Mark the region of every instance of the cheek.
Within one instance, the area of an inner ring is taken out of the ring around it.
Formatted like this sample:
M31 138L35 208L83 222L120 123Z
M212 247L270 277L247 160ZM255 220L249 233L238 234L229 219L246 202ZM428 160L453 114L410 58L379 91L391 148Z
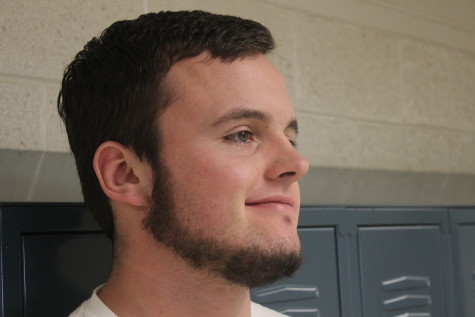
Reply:
M214 156L208 155L196 156L192 162L183 162L183 164L173 164L172 171L175 192L174 194L177 210L187 210L183 216L185 221L196 228L196 221L202 224L201 228L210 232L220 231L229 235L235 235L237 224L246 223L245 202L247 195L255 185L256 171L242 170L239 165L230 160L218 159Z
M170 163L170 168L176 188L177 202L186 197L189 203L193 203L202 212L207 212L203 209L214 210L223 210L217 214L224 214L228 211L244 208L244 203L247 194L256 186L258 173L252 165L241 160L220 156L214 152L207 155L201 151L201 153L195 154L188 153L183 156L193 158L188 160L176 160Z
M181 163L181 169L185 174L185 171L196 185L205 187L209 192L233 190L240 192L248 187L252 186L257 175L257 170L252 163L247 160L223 155L219 155L219 153L214 153L210 150L208 154L204 153L194 154L194 159ZM188 176L184 175L185 179Z

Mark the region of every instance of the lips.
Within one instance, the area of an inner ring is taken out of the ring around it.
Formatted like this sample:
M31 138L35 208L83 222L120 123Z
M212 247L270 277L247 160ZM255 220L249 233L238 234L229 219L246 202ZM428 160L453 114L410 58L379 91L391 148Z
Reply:
M287 208L291 207L293 210L293 208L295 204L294 199L288 196L283 196L277 195L279 196L271 196L263 198L257 199L253 199L247 200L245 204L248 206L259 207L269 207L267 208L274 207Z

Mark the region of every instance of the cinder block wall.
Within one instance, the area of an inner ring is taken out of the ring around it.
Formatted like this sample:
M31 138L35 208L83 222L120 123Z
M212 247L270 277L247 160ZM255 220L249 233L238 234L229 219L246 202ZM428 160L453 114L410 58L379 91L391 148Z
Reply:
M85 42L116 20L131 18L148 11L187 9L200 9L237 15L258 20L270 28L277 40L278 48L272 58L287 78L289 90L298 113L301 129L299 147L313 166L402 171L475 174L475 53L414 38L397 33L351 23L347 21L292 7L292 1L252 0L229 1L223 0L155 0L89 0L85 1L35 0L0 0L0 149L15 149L68 152L67 137L56 113L55 104L63 69Z

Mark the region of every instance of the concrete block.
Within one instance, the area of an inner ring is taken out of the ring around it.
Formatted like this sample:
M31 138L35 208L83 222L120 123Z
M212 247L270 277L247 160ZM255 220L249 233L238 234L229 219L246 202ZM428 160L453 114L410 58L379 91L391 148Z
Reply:
M36 85L23 83L0 82L0 112L2 116L0 127L0 148L21 149L37 150L45 148L45 139L44 124L42 114L42 105L44 98L44 92L42 88Z
M312 165L318 166L341 167L390 170L452 172L450 154L448 150L451 141L450 136L435 129L423 129L397 125L389 125L360 121L335 118L320 117L312 114L299 115L300 132L299 139L299 147Z
M297 55L296 63L298 89L296 105L299 110L317 113L390 122L401 122L402 116L402 102L397 40L397 36L387 32L365 28L314 16L301 15L295 22L294 30L297 38L296 45Z
M455 173L466 173L475 174L475 133L457 133L453 132L451 136L450 142L446 150L450 153L452 171Z
M475 132L475 54L472 54L463 52L451 51L450 56L451 62L453 69L452 73L454 82L452 88L449 92L450 107L449 116L449 121L452 126L469 131Z
M299 124L298 149L309 161L312 166L335 167L339 167L344 166L349 168L353 168L358 165L355 160L357 147L352 145L356 141L357 131L355 126L335 118L318 116L313 114L297 113Z
M475 127L475 83L475 57L470 54L461 54L442 47L411 40L402 40L401 45L402 79L404 87L404 102L405 122L422 125L429 125L446 128L463 129L474 131Z
M61 1L40 0L36 1L19 0L17 1L2 1L2 12L0 22L0 50L2 54L0 61L0 72L10 74L22 75L53 79L60 79L64 68L89 39L97 35L107 26L119 19L134 18L143 12L143 0L126 0L118 2L113 0Z

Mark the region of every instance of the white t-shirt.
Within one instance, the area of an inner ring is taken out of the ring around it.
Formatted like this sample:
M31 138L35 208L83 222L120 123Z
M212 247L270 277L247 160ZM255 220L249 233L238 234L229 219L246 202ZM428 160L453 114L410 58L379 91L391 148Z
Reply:
M97 290L101 287L97 287L94 291L91 297L80 305L76 310L69 315L69 317L119 317L111 311L102 301L97 295ZM251 302L251 317L284 317L287 316L253 302Z

